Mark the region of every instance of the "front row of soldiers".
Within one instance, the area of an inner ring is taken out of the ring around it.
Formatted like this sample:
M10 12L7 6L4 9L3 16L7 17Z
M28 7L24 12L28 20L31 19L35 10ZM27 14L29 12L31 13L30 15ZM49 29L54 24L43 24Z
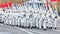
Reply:
M2 16L1 17L3 22L4 20L4 24L10 25L14 25L15 27L15 25L19 27L27 28L31 28L36 27L34 28L42 29L42 27L45 31L47 28L52 29L52 28L56 29L56 22L58 18L57 12L52 13L54 12L50 13L52 12L46 12L42 13L44 12L34 11L36 12L32 11L20 11L22 12L18 11L20 12L17 11L16 13L8 12L10 11L6 12L2 12Z

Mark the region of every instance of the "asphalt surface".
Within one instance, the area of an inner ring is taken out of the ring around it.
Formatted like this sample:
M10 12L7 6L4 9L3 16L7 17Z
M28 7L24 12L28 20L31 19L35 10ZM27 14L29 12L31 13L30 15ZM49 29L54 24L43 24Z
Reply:
M57 29L53 29L55 28L49 30L48 28L45 32L42 28L42 30L34 28L30 29L31 28L23 28L14 26L10 26L2 24L0 24L0 34L60 34L60 19L58 20L57 21Z

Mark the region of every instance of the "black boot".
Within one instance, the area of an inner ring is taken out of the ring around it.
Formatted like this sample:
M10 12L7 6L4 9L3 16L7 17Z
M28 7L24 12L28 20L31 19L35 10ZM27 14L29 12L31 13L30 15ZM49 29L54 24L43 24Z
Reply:
M37 29L39 29L38 26Z
M52 27L49 27L49 29L52 29Z
M50 27L45 27L48 28Z
M56 29L58 28L53 28Z
M46 31L48 29L43 29Z
M30 26L27 27L30 28Z
M40 27L43 28L43 26Z
M25 28L23 26L20 27Z

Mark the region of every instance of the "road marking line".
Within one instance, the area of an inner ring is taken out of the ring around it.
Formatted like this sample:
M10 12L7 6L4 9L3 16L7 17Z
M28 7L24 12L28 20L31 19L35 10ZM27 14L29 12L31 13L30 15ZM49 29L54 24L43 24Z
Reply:
M19 28L18 29L30 34L34 34L33 33L25 30L26 29Z
M32 33L33 32L41 34L47 34L47 33L35 31L33 29ZM29 31L31 31L30 29Z

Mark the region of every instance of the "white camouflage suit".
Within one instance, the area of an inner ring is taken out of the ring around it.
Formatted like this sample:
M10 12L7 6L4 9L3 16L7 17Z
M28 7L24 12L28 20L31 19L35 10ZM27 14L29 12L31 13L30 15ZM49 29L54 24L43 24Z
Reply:
M21 14L22 15L21 22L21 26L24 26L24 22L25 24L24 19L25 11L22 11Z
M35 15L36 19L35 17L36 22L35 20L37 29L39 26L38 27L39 23L38 25L39 21L38 23L39 19L38 21L39 15L38 11L37 10Z
M31 16L30 15L32 14L32 11L27 11L26 17L27 21L27 27L31 26L32 28L32 23L31 25L32 21L30 23L30 19L33 19L29 17Z
M40 13L39 16L39 29L41 29L42 23L42 13Z
M46 15L46 13L45 13L43 18L44 18L43 24L43 28L46 29L47 25L48 19Z

